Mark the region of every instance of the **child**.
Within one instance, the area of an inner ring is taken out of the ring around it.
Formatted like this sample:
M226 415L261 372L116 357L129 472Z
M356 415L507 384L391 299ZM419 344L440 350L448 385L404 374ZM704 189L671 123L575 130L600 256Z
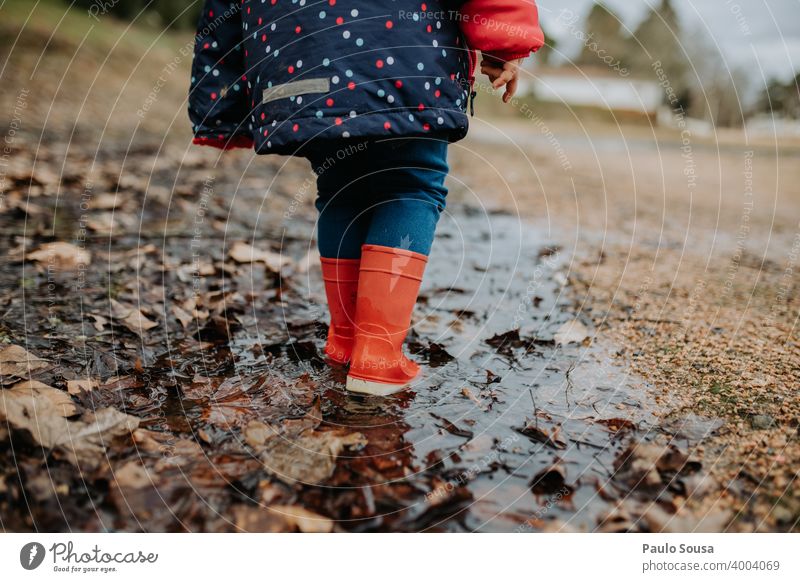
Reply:
M325 352L330 360L350 366L346 385L349 391L385 396L403 389L419 374L419 366L403 355L402 345L407 334L440 213L445 208L448 143L464 138L468 128L467 106L472 102L476 51L482 51L481 68L496 89L505 86L505 103L515 94L519 63L544 44L535 0L384 0L206 0L198 31L189 106L196 143L221 148L254 147L257 153L298 155L309 159L318 177L318 240L331 319Z

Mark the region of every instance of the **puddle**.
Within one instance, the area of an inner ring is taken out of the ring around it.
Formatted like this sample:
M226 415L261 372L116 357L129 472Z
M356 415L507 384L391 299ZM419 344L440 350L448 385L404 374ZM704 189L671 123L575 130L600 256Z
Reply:
M258 326L274 329L273 313L260 313L254 327L234 339L239 367L251 373L262 365L278 379L307 374L322 387L327 401L323 408L325 425L359 431L381 447L350 458L340 456L339 465L362 465L371 454L368 464L398 463L404 469L400 482L411 483L411 493L402 498L395 511L350 524L352 528L429 529L453 531L515 531L555 517L575 528L591 528L607 506L598 493L611 476L614 459L624 447L622 440L635 424L640 430L653 423L644 383L617 367L602 340L556 347L553 335L563 324L580 317L567 290L561 286L569 258L541 229L510 216L473 212L444 216L422 289L409 344L414 358L428 365L407 394L391 399L354 396L343 393L343 370L331 370L321 362L324 325L297 326L296 322L312 320L325 309L319 306L323 286L315 269L294 292L306 302L296 302L284 293L285 306L275 309L287 324L289 346L259 359L252 354L258 351ZM395 478L365 485L378 488L399 483ZM349 487L345 484L324 493L334 498Z
M85 243L95 258L78 292L73 273L48 273L16 258L0 265L3 288L0 341L21 345L53 364L35 378L62 391L72 379L98 379L98 388L72 397L85 410L113 407L140 420L138 440L108 442L104 464L82 471L14 433L14 445L0 437L0 479L8 488L0 503L5 528L17 531L231 531L283 531L270 506L298 506L331 519L337 529L360 531L539 531L552 520L567 528L591 530L626 490L610 479L618 456L632 436L646 433L655 422L645 383L616 366L604 338L557 347L555 333L573 319L591 329L591 320L578 312L566 284L571 253L546 235L546 227L468 208L443 216L407 346L424 370L409 392L387 399L348 395L344 390L345 369L328 367L321 357L328 316L318 267L302 268L313 226L309 205L301 201L282 236L280 219L309 172L297 163L280 175L283 192L265 198L263 188L280 163L259 165L257 174L231 197L224 181L216 188L224 195L197 199L209 177L203 158L181 166L181 194L166 207L155 203L149 210L129 199L111 238L98 234ZM333 467L316 467L314 454L301 450L280 451L284 464L325 476L316 483L287 482L262 462L246 429L254 421L292 428L315 427L313 446L338 446L331 430L350 437ZM52 209L43 204L27 241L19 239L14 216L0 217L7 236L0 239L3 254L20 257L23 242L33 248L53 238ZM291 256L295 263L280 277L261 264L236 264L227 254L236 239ZM110 301L139 308L156 325L139 335L113 316ZM77 241L79 224L70 219L57 224L60 238ZM7 500L28 499L24 508ZM140 217L153 218L143 229Z

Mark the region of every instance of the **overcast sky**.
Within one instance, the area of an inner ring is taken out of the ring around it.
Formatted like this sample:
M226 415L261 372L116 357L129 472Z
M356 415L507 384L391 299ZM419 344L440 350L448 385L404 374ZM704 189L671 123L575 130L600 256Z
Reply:
M766 77L792 78L800 69L800 0L673 0L673 4L678 12L685 33L702 34L719 45L725 59L731 67L743 67L752 72L759 82L762 74ZM540 11L540 16L547 31L561 43L559 49L574 57L580 42L563 27L559 25L559 15L565 8L585 16L594 0L537 0ZM658 5L661 0L606 0L606 4L619 15L627 27L634 29L644 16L649 5Z

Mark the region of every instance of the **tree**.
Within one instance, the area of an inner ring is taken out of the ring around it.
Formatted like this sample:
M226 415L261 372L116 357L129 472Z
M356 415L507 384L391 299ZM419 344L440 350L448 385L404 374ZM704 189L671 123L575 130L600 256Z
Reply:
M602 3L595 3L589 13L584 24L584 30L583 47L577 59L577 64L592 66L606 64L611 60L623 68L627 61L628 49L620 18L610 9Z
M688 89L688 75L689 67L683 46L678 16L670 0L662 0L658 8L650 8L644 20L640 23L629 42L633 70L639 74L651 77L653 64L659 61L668 81L677 95L684 95Z
M770 114L776 114L785 117L795 119L800 119L800 73L798 75L784 84L780 81L776 79L771 80L763 90L759 98L757 106L758 111Z
M548 34L546 30L543 30L545 39L545 44L537 52L534 61L537 65L546 66L552 64L552 58L558 47L558 43L555 37Z
M726 60L704 30L699 28L687 35L685 49L692 57L693 74L687 77L690 97L687 109L691 117L704 119L719 127L742 126L746 115L745 101L751 79L746 70L732 66Z

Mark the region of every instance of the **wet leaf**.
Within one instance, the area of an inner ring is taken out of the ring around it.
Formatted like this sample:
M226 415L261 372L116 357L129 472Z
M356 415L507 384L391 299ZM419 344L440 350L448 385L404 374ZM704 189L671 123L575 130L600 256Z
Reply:
M471 439L474 433L465 429L461 429L453 423L446 419L431 412L431 416L442 422L442 428L452 435L456 436Z
M121 489L141 489L152 486L154 482L154 478L142 464L138 461L130 461L114 472L113 477L117 486Z
M139 336L143 336L144 332L158 326L158 323L150 320L138 309L133 306L123 304L111 298L111 312L112 318L116 320L128 329Z
M136 417L123 413L113 408L106 408L95 412L90 411L84 414L79 421L67 422L61 426L57 434L56 451L67 460L73 464L85 467L95 467L104 459L106 448L113 438L129 434L138 427L139 421Z
M334 524L331 519L305 509L299 506L285 506L280 505L270 507L274 511L280 513L287 522L294 526L300 531L304 533L329 533L333 531Z
M623 483L630 489L645 488L660 488L667 485L673 490L683 494L686 488L681 479L686 476L694 474L701 470L702 466L698 462L690 460L688 455L672 445L642 442L635 442L619 455L614 464L615 472L614 478Z
M260 421L252 421L248 423L243 432L244 439L247 444L254 448L263 447L268 439L278 434L278 431L274 428Z
M101 193L94 196L91 203L91 207L94 209L105 210L112 210L118 207L122 203L122 199L115 194L107 193Z
M10 389L0 392L0 414L16 427L22 427L31 421L35 422L38 416L56 415L63 418L76 415L79 411L78 407L67 393L35 381L28 381L17 384Z
M264 469L288 484L299 483L315 485L321 484L331 477L334 471L337 457L346 448L363 447L368 442L362 433L353 433L344 435L327 431L308 431L293 439L288 439L281 435L277 435L268 439L262 446L261 457Z
M637 425L633 422L627 419L617 418L610 419L605 419L597 420L596 422L607 427L609 431L617 434L625 432L634 431L638 429Z
M35 382L26 382L2 392L0 402L0 420L5 421L16 430L27 431L36 443L76 465L93 467L99 464L111 439L129 433L138 426L138 419L111 408L86 412L79 420L69 421L65 417L74 415L78 409L66 393Z
M0 346L0 383L15 379L19 379L28 378L31 373L48 367L50 364L44 360L35 356L20 346L14 345L8 345L6 346Z
M176 305L172 305L172 313L181 324L184 329L188 328L195 318L191 314L180 307Z
M91 392L98 387L100 383L99 380L93 379L81 379L77 380L71 380L67 381L68 394L77 395L83 392Z
M554 449L566 449L566 444L548 433L547 431L538 427L535 421L529 421L524 428L516 429L522 434L535 442L541 443Z
M518 330L514 329L507 332L498 334L486 340L487 344L495 348L500 354L510 355L513 349L522 347L526 344L521 338Z
M573 492L573 488L566 484L565 475L563 469L559 466L553 466L538 473L533 479L530 485L532 492L536 495L553 495L561 493L564 496L568 496Z
M477 407L484 411L489 410L489 408L480 398L476 397L468 387L463 387L461 390L462 395L463 395L474 403L475 403Z
M170 443L173 439L171 435L140 428L136 428L132 433L132 438L137 447L137 451L162 454L167 453L170 449Z
M229 252L230 258L236 262L241 264L261 262L265 264L267 268L274 272L280 272L283 267L292 263L291 259L278 253L258 249L249 244L240 241L233 244Z
M266 507L261 506L255 507L242 504L236 504L230 510L235 526L240 531L252 533L271 533L288 532L293 530L292 525L278 512Z
M97 314L89 314L89 316L93 318L95 322L94 327L97 332L102 332L110 321L106 318Z
M91 262L91 256L90 252L75 245L64 242L54 242L42 245L37 250L27 254L26 259L36 262L44 267L58 271L73 271L79 268L88 266Z
M86 220L86 226L94 232L103 235L109 235L120 229L120 227L115 219L115 215L110 212L104 212L96 215Z
M413 354L423 356L428 362L431 367L437 367L442 366L455 359L452 355L448 353L444 347L440 343L431 342L426 345L420 342L413 342L409 344L409 351Z

